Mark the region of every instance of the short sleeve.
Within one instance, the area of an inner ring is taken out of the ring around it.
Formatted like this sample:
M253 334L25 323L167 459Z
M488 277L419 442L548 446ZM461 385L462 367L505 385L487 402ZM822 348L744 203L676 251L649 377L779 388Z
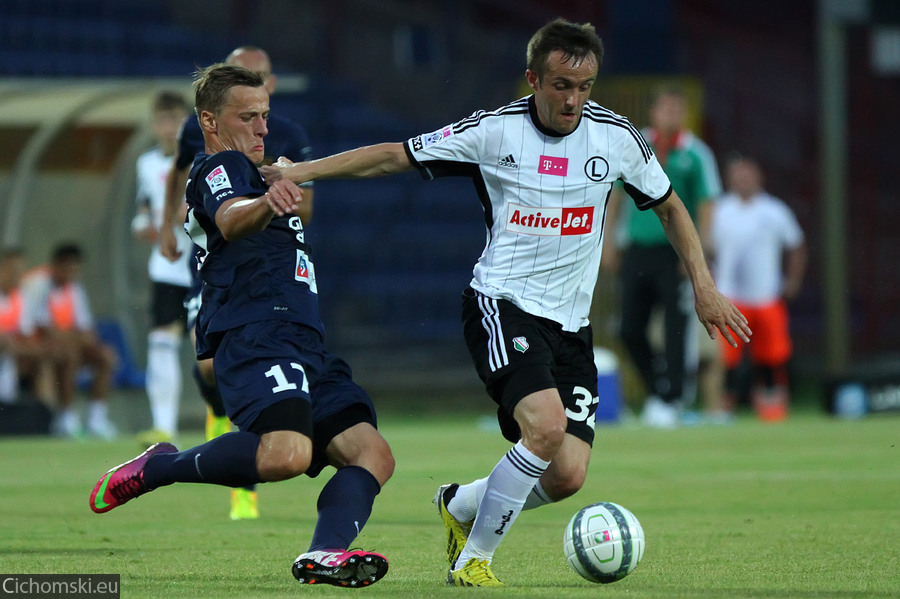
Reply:
M178 135L178 148L175 163L177 169L180 170L190 167L197 153L204 151L205 144L200 126L196 117L192 115L185 120Z
M142 154L136 162L136 192L135 201L137 206L140 207L149 206L151 195L147 187L147 183L145 173L146 165L145 167L146 154Z
M699 174L698 181L698 191L697 198L702 201L711 200L722 194L722 184L715 158L710 148L700 140L696 140L696 153L698 161Z
M648 147L642 148L639 142L627 139L623 145L622 162L622 178L625 190L632 199L639 210L647 210L665 201L672 194L672 186L656 157Z
M473 165L477 166L481 161L484 145L483 135L486 128L478 125L485 111L478 111L468 118L435 131L410 138L404 146L411 162L425 179L431 179L442 176L465 174Z
M196 173L196 188L207 213L213 219L221 204L233 198L244 197L255 198L265 193L266 189L255 165L242 153L235 151L227 151L218 153L208 158Z
M785 246L792 249L796 248L803 244L804 240L804 234L794 214L787 205L782 202L779 204L782 224L781 231L782 240Z

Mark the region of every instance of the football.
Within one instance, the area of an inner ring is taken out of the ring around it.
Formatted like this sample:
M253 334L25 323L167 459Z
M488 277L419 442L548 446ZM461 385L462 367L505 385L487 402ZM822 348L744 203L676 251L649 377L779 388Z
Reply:
M577 573L588 581L596 583L612 583L624 578L636 568L643 556L645 545L644 533L641 525L632 512L622 506L611 502L600 502L583 508L572 517L565 530L563 550L568 564Z

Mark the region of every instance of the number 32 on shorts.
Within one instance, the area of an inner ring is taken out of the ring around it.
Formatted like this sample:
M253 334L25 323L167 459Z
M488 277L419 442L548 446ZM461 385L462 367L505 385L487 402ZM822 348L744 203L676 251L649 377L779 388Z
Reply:
M274 379L276 385L272 387L272 393L276 394L283 391L296 390L298 386L296 383L290 382L281 365L275 364L269 370L265 372L265 376ZM301 391L308 394L309 390L308 381L303 368L300 363L290 362L290 368L300 371L300 376Z
M595 427L595 412L599 397L597 397L586 388L576 385L573 389L573 397L575 401L575 409L566 406L566 414L568 418L574 421L583 422L593 430Z

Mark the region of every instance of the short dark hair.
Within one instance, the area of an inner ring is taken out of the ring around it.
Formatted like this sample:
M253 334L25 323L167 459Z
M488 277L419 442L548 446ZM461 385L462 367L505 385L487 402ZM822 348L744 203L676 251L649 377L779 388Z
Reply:
M197 71L194 78L195 108L198 115L203 111L207 111L218 115L227 102L229 92L233 87L242 86L257 88L265 85L264 77L243 67L221 63L217 63Z
M178 109L184 111L188 110L187 102L182 94L171 90L164 90L157 93L154 98L152 108L154 112L159 111L169 111Z
M55 247L52 253L52 263L58 263L72 261L80 262L83 261L83 253L80 246L73 242L60 243Z
M602 41L596 33L594 26L589 23L576 24L561 18L557 18L538 30L528 43L526 56L527 60L527 68L535 73L540 79L547 70L547 59L553 51L560 50L564 53L566 60L573 58L579 62L583 60L591 53L595 56L599 67L602 63L604 51Z

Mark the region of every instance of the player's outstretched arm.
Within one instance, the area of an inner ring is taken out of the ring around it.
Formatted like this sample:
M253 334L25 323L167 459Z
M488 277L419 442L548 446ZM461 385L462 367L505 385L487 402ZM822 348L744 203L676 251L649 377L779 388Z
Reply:
M695 307L698 317L707 330L711 338L715 338L717 328L733 348L738 346L732 332L745 342L749 342L749 336L753 334L747 323L746 317L726 298L717 289L707 266L701 246L699 237L688 212L674 190L667 200L653 208L665 230L669 241L680 257L692 282L695 295Z
M298 184L312 180L339 178L367 178L399 173L411 169L412 165L402 143L383 143L370 146L366 146L323 158L306 162L294 163L283 157L271 166L262 166L260 170L268 184L283 178Z

